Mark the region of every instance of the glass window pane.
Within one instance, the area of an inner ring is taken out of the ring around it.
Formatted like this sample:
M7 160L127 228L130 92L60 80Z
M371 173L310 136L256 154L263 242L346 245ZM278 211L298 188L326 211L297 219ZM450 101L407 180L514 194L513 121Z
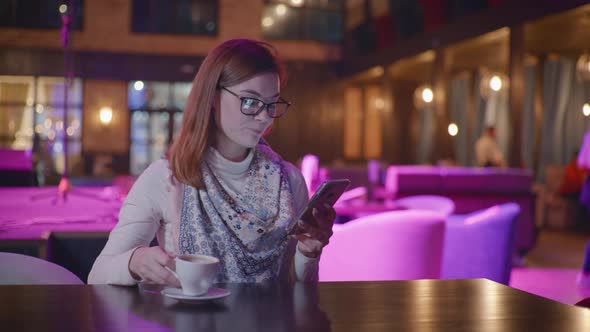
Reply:
M82 135L81 134L82 108L74 108L68 110L68 117L67 122L68 126L65 129L68 137L80 139Z
M168 145L169 121L169 113L156 113L151 115L150 121L151 123L151 134L150 141L152 144L152 161L161 158Z
M170 121L170 113L154 113L150 118L150 125L151 129L150 136L150 141L157 144L164 145L164 146L168 144L168 128Z
M137 176L140 175L143 171L149 164L148 155L149 157L148 145L144 144L132 143L130 149L130 167L131 175Z
M183 113L176 112L178 113L174 113L174 122L173 135L173 139L177 139L176 138L180 132L181 127L182 123L182 119Z
M34 95L34 78L30 76L0 76L0 103L5 104L18 104L32 106Z
M305 19L307 31L306 30L306 35L309 39L313 39L326 42L336 42L340 41L342 33L342 18L339 12L316 10L309 10Z
M164 146L158 143L152 143L150 147L150 154L151 158L150 163L155 161L164 157L166 150L166 146Z
M64 126L63 117L63 108L57 107L45 106L38 104L35 108L36 124L35 131L43 138L55 139L56 138L63 139L64 132L68 132L68 136L76 138L81 137L81 120L82 112L81 108L68 108L67 126Z
M173 86L173 106L178 109L182 111L184 110L184 107L192 86L192 83L188 82L188 83L181 82L183 83L174 83Z
M63 77L40 77L37 82L37 103L58 107L64 105L64 81ZM73 105L80 106L82 103L82 83L81 79L73 79L70 84L68 91L68 105Z
M149 135L149 128L148 126L149 116L148 112L142 111L136 111L132 112L131 125L131 141L138 143L147 143Z
M128 105L129 109L134 110L147 107L146 95L146 91L144 82L140 81L132 81L128 83Z
M171 97L171 88L169 83L161 82L146 82L144 84L146 103L148 108L153 109L161 109L170 107Z
M20 0L16 1L0 1L0 26L24 28L38 28L53 29L60 28L62 25L60 6L65 3L69 3L69 1L63 0ZM83 6L83 0L74 0L73 19L71 28L75 30L80 30L82 26Z
M276 4L266 5L263 11L262 22L262 27L265 38L273 38L278 39L282 38L287 39L303 39L301 29L303 25L303 11L306 9L298 8L286 7L285 11L283 15L277 15L277 10L278 6Z
M261 23L264 37L271 39L286 39L309 40L315 40L327 42L338 42L342 40L342 6L341 1L314 0L312 1L305 1L302 5L297 5L290 1L274 1L266 4L263 10Z
M76 140L68 140L68 173L71 173L75 168L78 173L83 172L83 165L81 165L82 160L81 155L81 142ZM51 158L53 162L53 167L59 174L63 173L65 157L64 152L63 137L49 142Z
M218 1L204 0L177 0L173 2L166 0L133 0L132 7L132 32L164 33L214 35L217 33Z
M32 149L33 124L33 111L32 107L4 106L0 106L0 146L12 149Z
M266 2L277 3L275 4L282 3L289 6L298 7L321 8L328 9L341 9L343 0L305 0L301 1L289 0L272 0ZM364 0L355 0L358 2L362 2Z

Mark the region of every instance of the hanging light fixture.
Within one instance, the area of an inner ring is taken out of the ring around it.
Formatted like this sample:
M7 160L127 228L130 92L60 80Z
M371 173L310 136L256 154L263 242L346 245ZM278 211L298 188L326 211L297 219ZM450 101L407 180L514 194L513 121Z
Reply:
M577 62L576 67L577 78L581 81L590 81L590 53L587 52L581 56L580 57Z
M432 88L428 85L422 85L415 90L414 97L414 104L417 110L418 109L424 108L426 107L432 104L432 103L434 99L434 94Z

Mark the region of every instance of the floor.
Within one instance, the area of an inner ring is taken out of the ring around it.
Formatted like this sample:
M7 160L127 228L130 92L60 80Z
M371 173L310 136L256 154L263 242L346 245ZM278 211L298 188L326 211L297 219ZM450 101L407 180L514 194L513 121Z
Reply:
M574 231L542 230L539 235L536 246L529 252L525 259L525 267L546 268L581 268L584 261L584 254L587 243L590 239L590 232Z
M544 230L540 233L536 247L525 257L524 266L513 268L510 286L567 304L574 304L582 299L590 297L590 287L579 287L576 282L576 278L584 263L586 246L590 239L590 231L568 231Z

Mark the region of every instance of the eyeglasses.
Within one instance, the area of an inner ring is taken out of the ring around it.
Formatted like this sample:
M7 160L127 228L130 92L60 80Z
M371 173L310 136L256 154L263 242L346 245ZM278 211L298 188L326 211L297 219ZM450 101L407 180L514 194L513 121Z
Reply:
M242 97L235 93L225 87L220 88L228 92L238 98L241 102L241 113L245 115L256 116L266 109L268 115L272 118L276 118L280 117L286 113L291 103L288 102L280 98L278 102L266 103L263 101L256 98L250 97Z

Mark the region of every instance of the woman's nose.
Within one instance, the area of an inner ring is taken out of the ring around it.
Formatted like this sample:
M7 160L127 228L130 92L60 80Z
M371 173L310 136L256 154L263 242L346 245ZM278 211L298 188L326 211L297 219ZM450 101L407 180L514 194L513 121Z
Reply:
M268 109L266 105L261 112L254 117L256 121L267 121L272 120L268 113Z

